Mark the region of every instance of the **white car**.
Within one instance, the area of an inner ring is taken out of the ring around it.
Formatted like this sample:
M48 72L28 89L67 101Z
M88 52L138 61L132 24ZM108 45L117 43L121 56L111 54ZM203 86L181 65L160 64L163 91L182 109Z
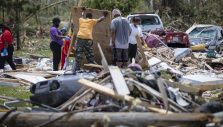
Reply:
M163 24L163 22L162 22L160 17L156 14L140 13L133 13L135 14L131 14L127 16L127 19L131 22L132 22L132 18L135 17L139 17L141 19L141 23L140 27L141 27L143 32L147 32L151 31L160 30L160 29L162 30L164 29Z

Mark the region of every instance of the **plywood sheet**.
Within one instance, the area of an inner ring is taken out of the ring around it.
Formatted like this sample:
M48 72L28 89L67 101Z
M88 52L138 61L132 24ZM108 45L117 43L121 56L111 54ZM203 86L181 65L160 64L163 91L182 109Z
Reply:
M110 37L110 30L111 16L111 12L109 12L108 17L107 15L106 19L99 23L94 27L93 34L93 39L94 43L93 46L95 57L96 62L100 64L101 64L101 58L100 53L97 46L97 43L100 43L101 46L105 55L106 59L108 62L108 64L111 64L112 60L112 50L110 46L109 47ZM73 7L73 12L72 10L74 27L74 32L77 33L79 29L79 19L81 16L81 12L82 12L80 7ZM87 8L86 11L86 13L91 12L93 16L93 18L97 19L101 17L103 14L103 12L104 10L91 9ZM85 62L83 63L86 63L86 59Z

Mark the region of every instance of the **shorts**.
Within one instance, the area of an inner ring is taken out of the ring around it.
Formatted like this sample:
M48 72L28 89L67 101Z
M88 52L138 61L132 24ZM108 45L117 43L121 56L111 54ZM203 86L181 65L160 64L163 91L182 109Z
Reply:
M118 62L128 62L128 49L123 49L115 48L114 53L115 61Z

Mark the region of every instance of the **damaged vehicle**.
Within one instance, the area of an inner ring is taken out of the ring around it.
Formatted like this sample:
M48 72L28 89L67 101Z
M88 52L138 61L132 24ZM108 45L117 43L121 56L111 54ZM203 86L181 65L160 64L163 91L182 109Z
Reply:
M192 46L200 44L204 44L206 48L213 48L214 46L214 50L218 51L216 52L220 52L222 51L223 35L223 31L222 27L214 25L204 25L200 24L198 25L194 25L185 32L189 35L189 39L191 46Z

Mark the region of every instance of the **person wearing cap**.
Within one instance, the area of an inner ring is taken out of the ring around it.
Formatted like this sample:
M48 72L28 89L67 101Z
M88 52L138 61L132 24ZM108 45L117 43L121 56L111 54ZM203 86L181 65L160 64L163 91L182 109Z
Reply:
M59 66L61 59L61 48L63 44L63 40L62 39L66 37L64 35L63 37L61 33L58 29L60 24L60 18L56 17L52 19L53 24L52 27L50 29L50 37L51 39L50 48L53 54L53 71L57 71L59 70Z
M111 40L113 47L113 64L116 65L116 64L120 67L125 67L127 66L128 58L128 53L129 43L128 45L129 37L131 32L131 28L129 23L127 19L121 16L121 11L118 9L114 9L112 12L113 19L111 23Z
M136 36L139 36L141 40L142 44L144 44L144 42L142 30L138 25L140 25L141 19L138 17L133 17L132 19L132 23L130 24L132 31L129 38L129 44L128 53L130 62L132 62L133 57L135 59L137 51L137 43Z
M14 53L13 39L11 31L9 28L2 24L0 24L0 54L1 52L0 59L0 70L3 69L4 69L5 62L7 62L10 66L13 69L11 70L16 70L16 67L13 61L13 51Z
M87 59L88 63L95 63L94 55L92 45L93 47L93 37L92 35L94 26L98 23L105 19L108 14L108 12L106 11L103 12L103 16L98 19L93 19L92 17L94 16L90 13L86 13L86 18L83 18L86 10L83 6L82 11L82 16L79 20L79 30L77 34L77 41L75 46L76 52L75 66L73 72L79 71L81 66L82 54L84 53Z

